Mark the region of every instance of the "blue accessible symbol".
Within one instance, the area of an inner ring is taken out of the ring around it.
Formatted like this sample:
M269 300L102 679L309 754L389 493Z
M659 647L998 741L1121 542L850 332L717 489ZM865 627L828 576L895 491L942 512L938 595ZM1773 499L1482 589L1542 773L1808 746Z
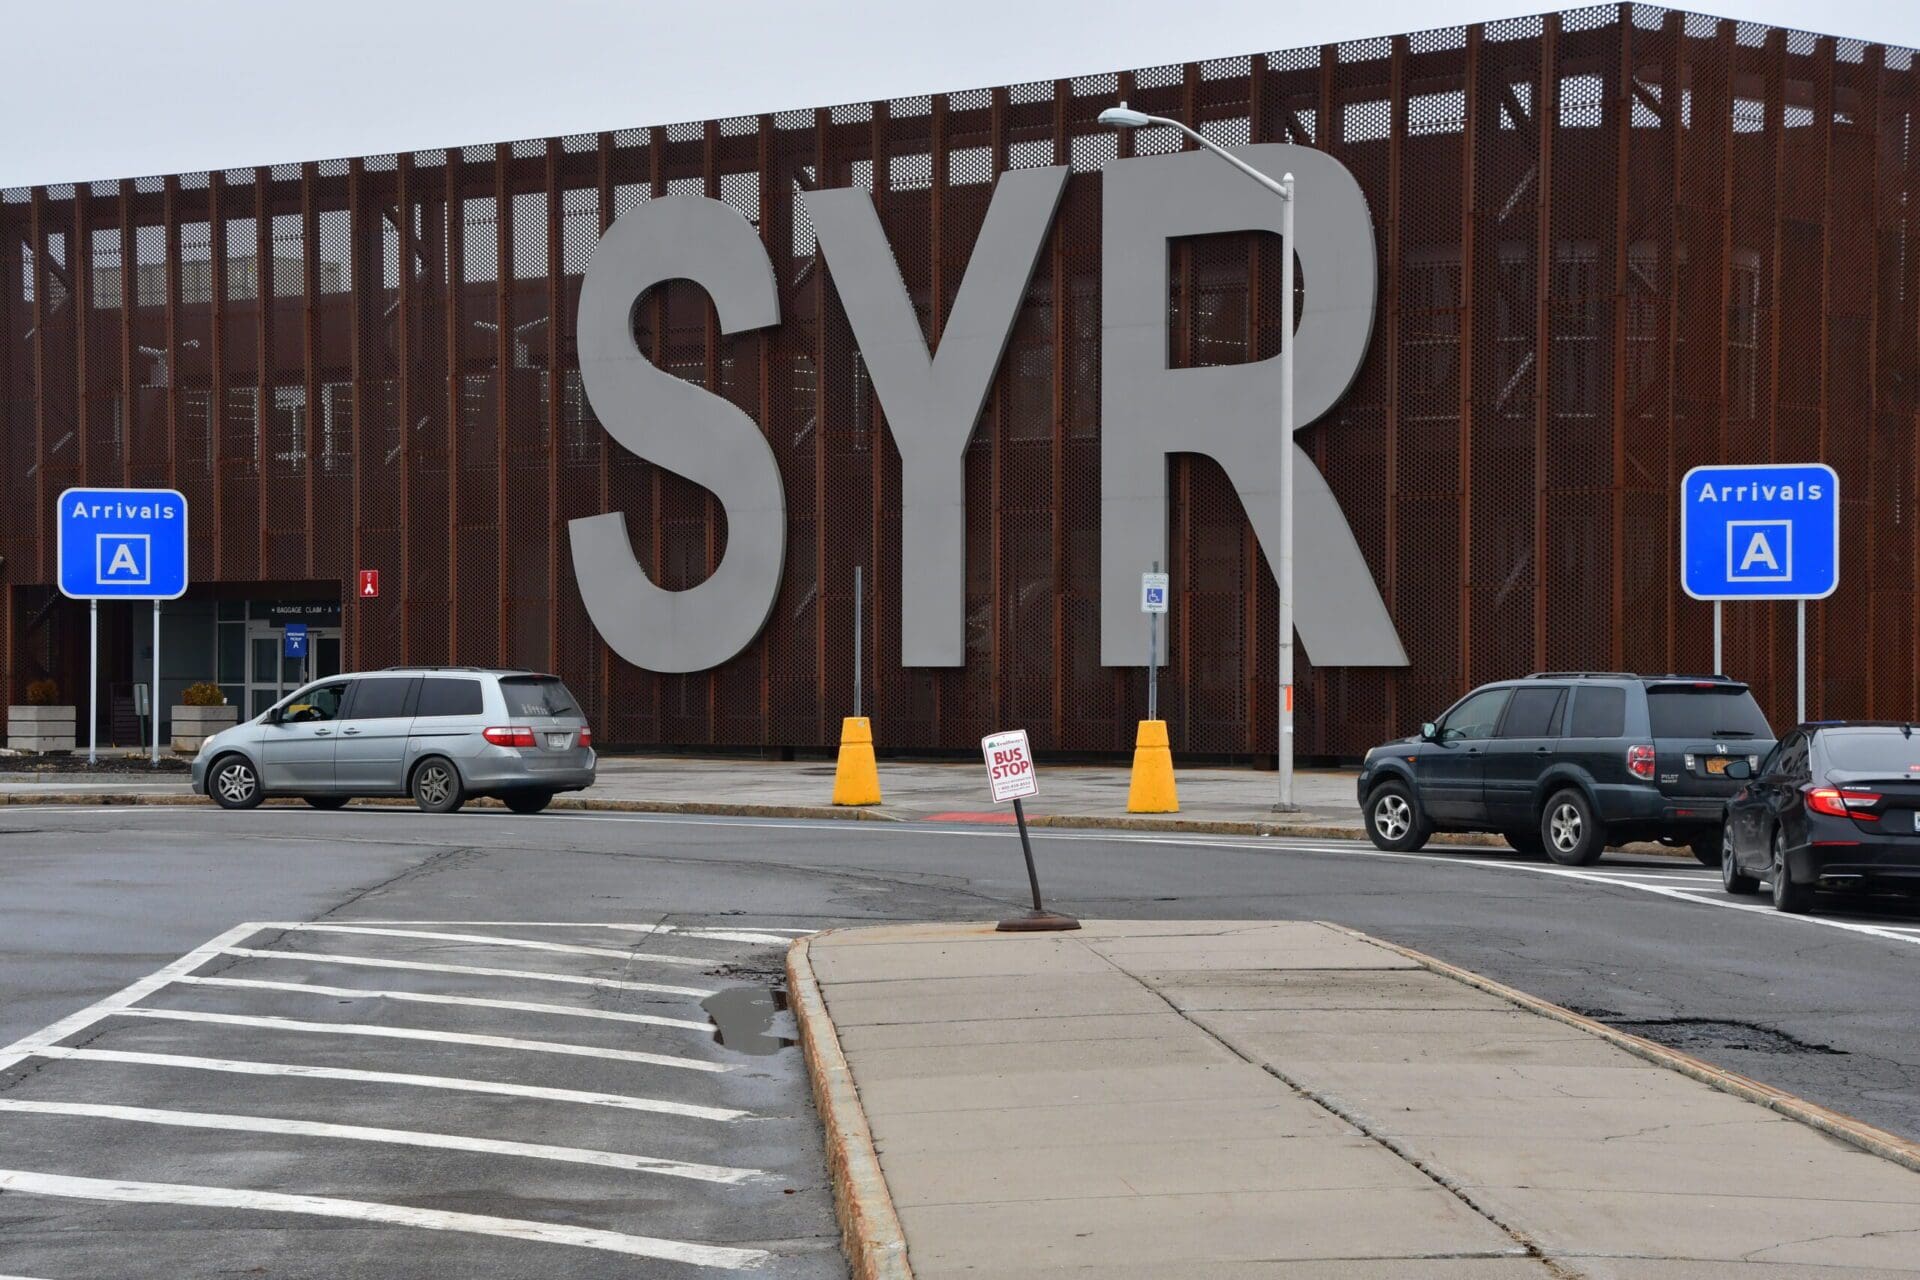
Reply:
M1681 486L1681 527L1682 586L1691 597L1702 600L1800 600L1825 598L1837 590L1839 574L1839 484L1834 470L1823 464L1702 466L1688 472Z

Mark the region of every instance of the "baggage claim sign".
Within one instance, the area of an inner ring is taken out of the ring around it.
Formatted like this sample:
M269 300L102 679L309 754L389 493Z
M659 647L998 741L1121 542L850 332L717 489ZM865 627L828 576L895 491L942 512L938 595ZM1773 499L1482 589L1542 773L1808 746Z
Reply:
M1281 231L1280 201L1214 156L1194 152L1113 161L1102 170L1101 363L1101 663L1142 666L1149 656L1133 604L1138 573L1167 556L1168 454L1199 453L1215 459L1235 487L1262 546L1277 546L1281 519L1295 511L1297 627L1302 641L1320 666L1406 666L1407 658L1368 566L1327 483L1305 451L1295 452L1295 493L1279 493L1280 449L1298 447L1278 434L1279 361L1190 369L1169 369L1168 241L1222 232ZM757 423L727 400L653 366L637 348L630 315L637 298L666 280L688 279L710 295L722 335L775 326L780 318L774 268L754 226L721 200L676 193L629 209L601 237L583 283L576 323L582 381L595 414L618 446L707 488L725 509L728 541L719 566L699 586L669 592L650 580L634 555L621 511L570 521L572 555L583 601L598 633L626 661L657 672L690 672L718 666L742 652L767 622L785 570L786 499L775 457ZM1006 172L999 179L936 351L929 351L869 191L853 188L799 193L902 459L900 660L907 667L959 667L965 661L965 455L1070 172L1056 166ZM1331 409L1350 386L1370 346L1376 299L1376 256L1369 210L1353 174L1325 152L1284 144L1256 144L1234 153L1265 173L1297 175L1297 255L1308 283L1295 341L1297 427L1306 427Z

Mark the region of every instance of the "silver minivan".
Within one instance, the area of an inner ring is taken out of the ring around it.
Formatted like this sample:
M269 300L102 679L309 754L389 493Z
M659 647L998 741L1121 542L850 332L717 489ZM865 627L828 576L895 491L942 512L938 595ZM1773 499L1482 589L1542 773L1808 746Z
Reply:
M582 790L595 782L596 764L589 727L576 701L558 677L524 671L423 667L343 674L303 687L256 718L207 738L192 763L192 788L227 809L250 809L269 796L298 796L317 808L336 809L357 797L410 795L424 812L450 813L475 796L496 796L514 813L537 814L560 792Z

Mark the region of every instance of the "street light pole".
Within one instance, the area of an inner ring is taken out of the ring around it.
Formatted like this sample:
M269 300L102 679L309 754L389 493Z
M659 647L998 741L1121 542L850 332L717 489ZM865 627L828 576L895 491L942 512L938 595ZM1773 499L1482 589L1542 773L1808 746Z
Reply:
M1132 110L1123 103L1100 113L1099 121L1111 127L1133 129L1149 125L1169 126L1237 169L1282 200L1282 302L1284 318L1280 358L1280 422L1282 443L1280 467L1281 523L1274 564L1278 588L1279 693L1277 750L1279 787L1276 811L1294 811L1294 627L1293 622L1294 470L1294 420L1295 250L1294 177L1290 172L1277 181L1179 121Z

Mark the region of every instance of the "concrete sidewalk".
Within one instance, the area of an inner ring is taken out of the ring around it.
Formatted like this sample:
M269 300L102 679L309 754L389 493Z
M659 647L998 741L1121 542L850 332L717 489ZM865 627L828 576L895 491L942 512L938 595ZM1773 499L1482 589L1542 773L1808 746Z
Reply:
M557 799L554 806L811 817L1012 822L1010 809L990 803L984 769L978 761L879 763L884 804L863 809L834 809L831 805L834 769L832 761L784 762L703 757L604 755L594 788ZM1026 806L1031 819L1042 825L1125 826L1239 834L1291 833L1332 836L1364 834L1351 771L1303 771L1296 777L1297 814L1273 814L1277 775L1245 768L1198 768L1178 770L1181 809L1177 814L1144 816L1126 814L1129 771L1125 766L1050 765L1040 758L1040 795ZM0 771L0 803L81 802L132 799L155 804L193 800L184 773L146 770L139 761L119 759L110 773Z
M989 925L895 926L831 932L795 944L788 967L841 1189L855 1276L992 1276L998 1279L1178 1277L1499 1280L1549 1276L1655 1280L1920 1275L1920 1148L1340 927L1300 922L1091 922L1078 934L995 934Z

